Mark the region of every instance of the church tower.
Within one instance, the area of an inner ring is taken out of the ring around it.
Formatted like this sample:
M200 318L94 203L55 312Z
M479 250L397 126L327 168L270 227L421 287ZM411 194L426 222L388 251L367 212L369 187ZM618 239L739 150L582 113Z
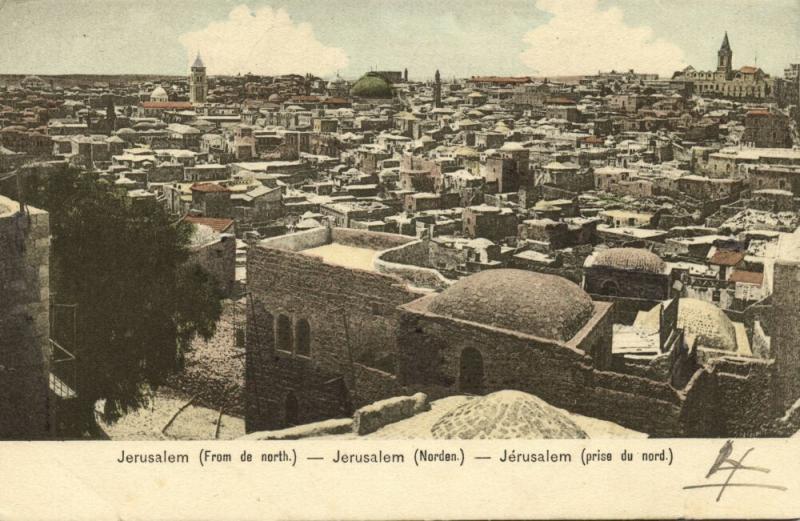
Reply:
M732 71L732 51L729 42L727 32L726 32L720 49L718 52L718 59L717 72L725 74L726 78L730 78Z
M200 104L206 102L208 89L208 85L206 73L206 68L198 52L197 56L191 67L191 72L189 78L190 102Z

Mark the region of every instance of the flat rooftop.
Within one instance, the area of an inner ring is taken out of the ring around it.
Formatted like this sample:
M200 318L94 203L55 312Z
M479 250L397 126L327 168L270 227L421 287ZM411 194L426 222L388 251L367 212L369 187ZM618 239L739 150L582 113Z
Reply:
M351 246L338 243L332 243L303 250L300 253L321 257L324 262L329 264L370 271L376 271L374 265L373 260L375 256L380 250Z

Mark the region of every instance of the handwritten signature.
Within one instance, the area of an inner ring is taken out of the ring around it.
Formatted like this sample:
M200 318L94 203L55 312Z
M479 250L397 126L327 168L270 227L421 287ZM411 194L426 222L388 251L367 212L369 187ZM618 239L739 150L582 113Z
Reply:
M735 474L740 471L750 471L764 473L769 473L770 469L762 467L743 465L745 458L755 449L749 448L738 460L731 457L733 453L733 440L728 440L720 450L716 459L710 468L706 476L706 480L719 472L730 471L724 482L720 483L712 483L684 486L682 489L720 488L715 501L719 502L725 490L729 487L744 487L763 488L783 491L787 491L786 487L768 484L734 482L732 481Z

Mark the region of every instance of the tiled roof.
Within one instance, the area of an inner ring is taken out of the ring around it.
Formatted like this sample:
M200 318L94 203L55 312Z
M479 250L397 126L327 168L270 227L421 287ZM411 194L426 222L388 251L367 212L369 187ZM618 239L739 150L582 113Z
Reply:
M198 225L204 225L208 226L218 233L223 233L233 226L234 220L230 219L186 216L183 221Z
M737 270L732 273L730 277L730 281L743 283L754 284L760 286L763 284L763 273L746 271L741 270Z
M532 82L531 77L512 77L490 76L474 76L470 79L474 82L497 83L505 84L512 83L528 83Z
M212 183L198 183L192 185L191 188L192 191L196 191L209 193L214 192L227 192L231 191L227 188L218 184Z
M724 250L718 250L711 258L709 261L710 264L724 266L734 266L741 262L745 258L745 253L741 252Z

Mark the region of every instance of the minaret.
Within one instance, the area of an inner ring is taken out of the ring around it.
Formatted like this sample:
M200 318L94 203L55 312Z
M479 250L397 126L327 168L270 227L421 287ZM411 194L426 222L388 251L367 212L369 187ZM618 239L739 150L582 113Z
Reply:
M726 32L720 49L718 52L718 61L717 72L725 74L726 78L730 78L732 71L732 51L729 42L727 32Z
M189 77L190 91L190 102L198 104L205 103L207 98L208 86L206 72L206 68L198 52L197 56L191 67L191 72Z
M406 67L404 70L403 78L404 82L408 83L408 70Z
M434 94L434 108L439 108L442 106L441 101L441 82L440 73L437 68L435 75Z

